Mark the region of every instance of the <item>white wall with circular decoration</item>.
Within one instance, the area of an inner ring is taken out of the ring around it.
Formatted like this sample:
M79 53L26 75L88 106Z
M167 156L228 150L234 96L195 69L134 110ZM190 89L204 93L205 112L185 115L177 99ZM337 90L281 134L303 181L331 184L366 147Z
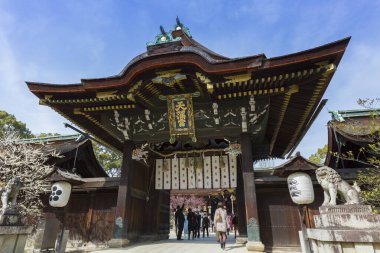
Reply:
M71 189L72 187L70 183L65 181L58 181L53 184L51 188L51 193L49 197L49 204L53 207L62 207L66 206L69 200L71 193Z
M313 202L314 200L314 191L312 181L310 177L307 173L301 172L297 172L289 175L287 179L288 186L290 195L293 202L297 204L309 204Z

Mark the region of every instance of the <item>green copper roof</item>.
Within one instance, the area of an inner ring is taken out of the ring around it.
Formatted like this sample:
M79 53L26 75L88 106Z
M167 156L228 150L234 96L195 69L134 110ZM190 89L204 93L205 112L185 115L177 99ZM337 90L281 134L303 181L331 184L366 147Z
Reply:
M23 139L19 140L18 143L41 143L57 141L70 140L82 138L82 135L80 134L74 134L72 135L64 135L50 136L37 138Z
M380 113L380 108L375 108L371 109L367 109L347 110L334 110L336 111L329 110L328 112L331 114L332 118L333 119L338 121L341 122L345 121L345 117L346 118L363 117L377 115Z

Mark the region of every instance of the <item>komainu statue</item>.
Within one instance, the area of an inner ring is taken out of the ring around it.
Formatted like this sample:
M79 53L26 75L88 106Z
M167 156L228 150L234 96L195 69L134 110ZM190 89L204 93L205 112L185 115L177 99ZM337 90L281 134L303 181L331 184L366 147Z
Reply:
M17 178L13 179L11 179L4 188L0 190L1 195L2 209L2 213L4 213L9 207L9 202L11 203L10 207L13 208L15 208L18 194L21 187L21 181Z
M316 177L318 182L324 190L324 201L322 206L329 205L336 205L337 193L344 198L346 204L361 204L360 195L359 197L360 188L356 185L352 186L342 179L340 175L333 169L326 166L324 166L317 169L315 173L316 173Z

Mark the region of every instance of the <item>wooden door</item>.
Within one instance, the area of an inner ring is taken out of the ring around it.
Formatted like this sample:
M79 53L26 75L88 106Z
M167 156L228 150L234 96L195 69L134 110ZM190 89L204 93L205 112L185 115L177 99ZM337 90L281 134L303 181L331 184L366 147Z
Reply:
M294 204L292 202L287 188L276 188L272 189L258 189L257 193L257 197L261 239L267 248L286 247L300 247L300 243L298 233L300 229L300 225L298 207Z

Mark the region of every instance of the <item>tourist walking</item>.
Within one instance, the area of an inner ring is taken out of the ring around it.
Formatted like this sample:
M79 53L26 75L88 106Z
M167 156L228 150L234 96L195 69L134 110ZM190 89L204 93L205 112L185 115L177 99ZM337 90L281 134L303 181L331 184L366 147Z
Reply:
M232 228L231 224L232 220L231 216L228 214L227 217L227 236L229 236L229 234Z
M226 238L227 224L227 211L226 211L222 202L220 202L219 201L217 210L215 211L214 218L215 229L218 233L219 234L219 238L220 244L222 249L225 249Z
M184 235L185 237L188 233L188 225L187 214L185 215L184 230Z
M233 229L232 218L233 220L233 215L229 214L231 215L228 215L228 226L231 233Z
M209 237L209 233L208 228L209 230L210 221L207 215L208 214L205 214L202 220L202 225L203 239L205 236L205 230L207 233L207 237Z
M184 240L181 238L182 234L184 225L185 218L183 213L184 203L181 208L178 204L175 214L175 225L177 229L176 233L177 237L177 240Z
M201 224L202 218L200 214L199 215L199 211L197 211L195 215L196 219L195 236L196 238L200 238L200 234Z
M190 241L190 236L192 236L193 241L195 237L196 221L196 217L194 211L193 213L191 208L189 208L188 211L187 219L188 221L188 238Z
M235 240L237 236L238 226L238 218L237 214L235 214L232 220L233 227L235 236Z

